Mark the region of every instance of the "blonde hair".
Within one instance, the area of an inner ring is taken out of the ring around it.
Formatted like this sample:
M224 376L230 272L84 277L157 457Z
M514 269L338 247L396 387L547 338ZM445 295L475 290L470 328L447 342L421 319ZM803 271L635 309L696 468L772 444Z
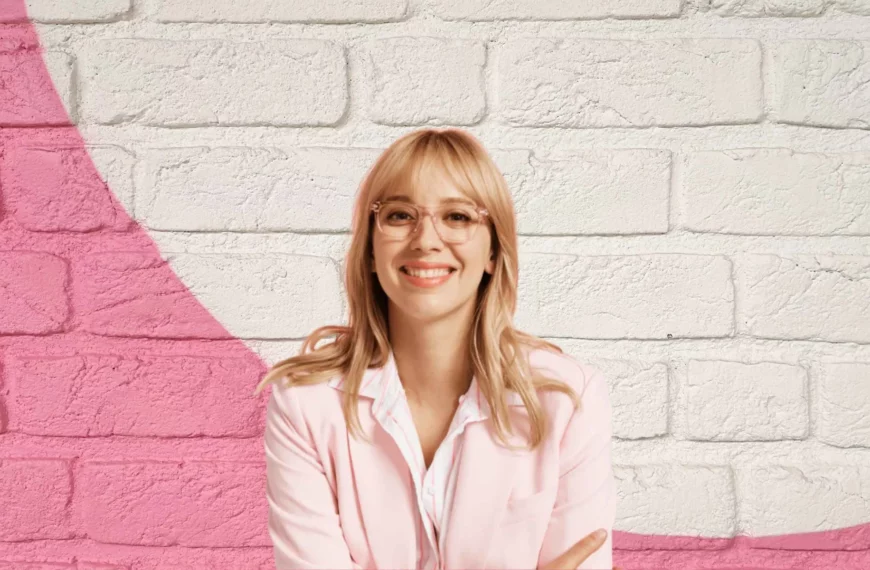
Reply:
M254 391L256 395L268 384L280 378L288 378L287 386L318 384L341 374L344 382L343 412L352 435L361 433L357 403L364 370L385 365L390 353L386 295L372 271L372 234L374 222L370 209L372 203L391 189L415 187L425 164L433 161L445 171L457 187L488 210L495 260L493 274L484 273L478 292L477 308L473 319L470 352L473 370L481 393L489 405L497 438L507 445L506 433L514 434L505 397L509 388L519 394L529 415L529 441L533 450L546 438L547 420L535 390L539 388L565 393L574 401L575 410L579 403L576 392L564 382L536 374L523 354L525 349L542 348L560 354L564 351L556 345L516 329L511 325L517 302L518 254L515 214L509 190L503 176L482 145L470 133L457 129L438 130L427 128L408 133L396 140L379 156L362 181L353 212L351 243L345 261L345 282L349 311L349 326L327 325L314 330L305 340L298 354L273 365ZM334 334L336 339L318 348L319 341Z

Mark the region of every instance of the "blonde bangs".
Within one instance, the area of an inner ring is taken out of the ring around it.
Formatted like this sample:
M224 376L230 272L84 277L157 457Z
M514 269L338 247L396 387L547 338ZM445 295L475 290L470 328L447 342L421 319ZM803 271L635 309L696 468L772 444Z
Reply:
M465 145L456 145L454 141L436 137L422 137L402 153L398 153L394 160L384 162L379 180L372 182L377 189L371 201L406 192L415 192L426 187L435 175L444 177L464 195L478 204L487 204L484 195L492 192L481 192L484 178L480 171L479 161L474 154L475 149L469 148Z

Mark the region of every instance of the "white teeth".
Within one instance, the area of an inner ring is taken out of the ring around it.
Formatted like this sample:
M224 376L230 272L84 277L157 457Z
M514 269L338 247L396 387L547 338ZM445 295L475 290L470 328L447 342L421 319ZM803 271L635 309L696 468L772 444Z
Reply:
M429 278L434 278L443 276L448 274L451 270L447 268L441 269L422 270L412 269L407 267L403 267L404 271L409 274L416 277Z

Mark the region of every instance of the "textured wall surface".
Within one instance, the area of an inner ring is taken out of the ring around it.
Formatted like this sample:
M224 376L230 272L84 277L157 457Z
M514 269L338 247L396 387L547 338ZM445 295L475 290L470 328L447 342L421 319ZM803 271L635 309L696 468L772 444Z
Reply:
M250 396L267 366L292 354L313 327L345 321L342 267L356 187L378 152L404 132L426 125L465 127L483 140L511 184L521 233L519 328L542 336L607 373L614 410L614 459L620 498L614 543L616 563L631 569L870 569L870 0L293 0L81 0L0 0L0 569L138 570L271 569L261 436L266 394Z

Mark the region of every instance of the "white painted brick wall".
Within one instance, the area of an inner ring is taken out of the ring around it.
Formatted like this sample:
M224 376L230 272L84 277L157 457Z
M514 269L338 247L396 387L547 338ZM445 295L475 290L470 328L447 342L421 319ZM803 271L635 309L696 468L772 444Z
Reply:
M485 99L483 75L486 58L485 46L481 42L421 37L407 37L373 41L365 48L367 67L365 84L370 92L368 99L368 117L375 123L391 125L417 125L435 122L462 125L476 124L485 114Z
M808 434L808 412L806 371L797 366L772 362L745 363L737 362L692 360L688 364L687 407L687 438L705 441L771 441L787 439L803 439ZM735 402L734 406L722 406L723 402Z
M789 519L802 518L842 521L843 527L866 523L870 485L870 472L865 465L766 465L737 470L735 479L737 492L741 499L741 525L752 535L761 536L777 533ZM801 497L811 497L812 501L800 500Z
M139 122L150 125L185 126L218 125L333 125L340 119L346 106L346 63L342 48L335 43L312 40L274 40L266 42L228 42L224 40L190 40L135 39L95 42L82 48L81 55L81 103L85 121L106 124Z
M515 151L498 162L503 170L512 190L520 233L532 234L565 234L569 235L608 234L666 233L668 229L668 201L671 173L671 157L669 152L649 149L592 150L562 150L546 154L527 151ZM615 207L621 212L619 216L610 215Z
M145 4L148 17L159 22L289 22L370 23L396 21L402 19L407 10L407 0L376 0L347 2L343 0L324 0L316 2L280 2L259 0L252 2L239 2L232 0L216 0L208 3L190 2L186 0L151 0Z
M156 230L195 231L349 231L350 219L347 214L353 206L355 189L378 154L376 149L313 148L198 147L148 149L140 154L140 172L137 182L136 207L137 217L149 228Z
M843 447L866 448L870 447L870 416L867 412L870 407L870 363L845 362L843 363L827 363L820 366L820 374L818 388L818 414L819 418L818 435L821 440L832 445Z
M609 0L592 0L581 2L566 2L558 0L445 0L441 2L433 2L432 9L435 14L447 20L474 21L493 21L507 19L530 20L557 20L611 18L674 17L679 16L681 0L651 0L644 2L629 2Z
M740 300L737 311L739 332L756 337L775 339L811 339L835 342L852 342L867 343L870 339L870 257L863 255L838 255L834 254L802 255L745 254L739 256L735 272L737 296Z
M28 88L0 90L0 136L30 128L39 144L0 149L0 275L23 276L3 284L6 311L0 321L0 439L1 482L35 482L0 506L20 509L14 524L0 515L0 569L7 559L42 561L46 538L60 559L103 560L100 541L128 544L153 567L251 567L269 557L264 536L230 522L229 538L193 516L211 502L193 496L164 521L137 519L126 526L106 518L128 489L162 477L175 480L141 499L148 505L167 501L209 475L244 502L257 468L166 467L189 457L229 461L260 456L260 441L250 435L250 409L233 400L234 413L218 421L200 411L155 427L133 405L151 383L154 363L174 363L173 341L193 335L204 346L227 342L225 331L202 328L200 321L162 321L147 309L119 320L139 299L124 296L131 283L147 283L147 307L172 307L179 298L163 267L141 252L145 247L108 202L38 201L39 188L18 183L30 167L75 195L77 175L90 156L117 200L149 233L171 268L224 327L271 363L294 354L310 329L346 319L341 268L356 188L379 151L406 131L426 125L467 127L491 150L513 192L521 235L519 328L545 337L605 372L611 389L619 501L616 531L683 537L666 547L615 537L626 567L751 567L867 568L868 534L774 542L746 553L731 538L828 531L870 521L870 0L589 0L402 0L348 1L27 0L58 98L88 146L87 156L55 141L48 100L25 109L17 104L42 87L32 40L19 34L16 16L0 13L0 85L16 73L33 78ZM133 362L109 353L61 361L69 408L38 407L45 386L20 387L22 374L46 379L57 336L68 331L117 343L144 336L150 356ZM213 359L172 374L217 374L197 385L212 399L235 376L232 359ZM114 365L134 378L107 372L92 386L116 395L95 407L80 380ZM107 231L130 249L122 256L89 243ZM152 404L170 407L195 397L189 388ZM234 503L217 501L214 517L233 519ZM5 354L6 347L31 347L25 359ZM64 256L77 247L90 253L74 264ZM707 547L692 541L700 537L726 539ZM93 281L98 268L112 283Z
M673 40L626 41L622 40L520 39L509 42L498 53L498 91L501 102L497 117L517 126L583 127L660 126L692 126L751 123L758 121L762 112L761 52L758 41L681 38ZM681 69L691 69L691 73L677 73Z
M791 40L779 43L771 48L771 58L775 75L771 83L771 94L772 112L783 122L792 124L837 127L870 128L870 43L865 41L803 40L799 41Z
M686 227L694 231L753 235L868 235L870 230L870 155L863 152L838 155L796 152L790 149L753 149L734 149L728 152L710 151L690 153L686 156L683 174L684 193L680 196Z
M89 0L85 2L69 2L62 0L25 0L28 18L33 21L43 23L101 23L115 21L129 14L132 7L132 0ZM0 22L19 22L26 21L22 18L12 18L3 13L0 17Z
M682 528L686 534L701 536L729 536L735 531L736 513L734 494L733 475L727 467L694 465L687 461L684 465L655 464L652 460L648 465L619 468L615 473L621 493L618 507L626 531L647 534L658 534L654 529L666 527Z
M870 3L866 0L710 0L709 4L716 14L724 16L754 17L767 16L808 17L819 16L828 12L834 13L840 11L848 13L863 14L870 14Z
M606 338L665 339L669 335L686 338L699 337L728 337L734 334L733 312L734 292L731 282L731 264L727 258L720 256L665 254L655 255L589 256L525 253L521 257L522 270L535 279L520 280L517 326L534 334L582 338ZM644 292L656 291L655 296Z

